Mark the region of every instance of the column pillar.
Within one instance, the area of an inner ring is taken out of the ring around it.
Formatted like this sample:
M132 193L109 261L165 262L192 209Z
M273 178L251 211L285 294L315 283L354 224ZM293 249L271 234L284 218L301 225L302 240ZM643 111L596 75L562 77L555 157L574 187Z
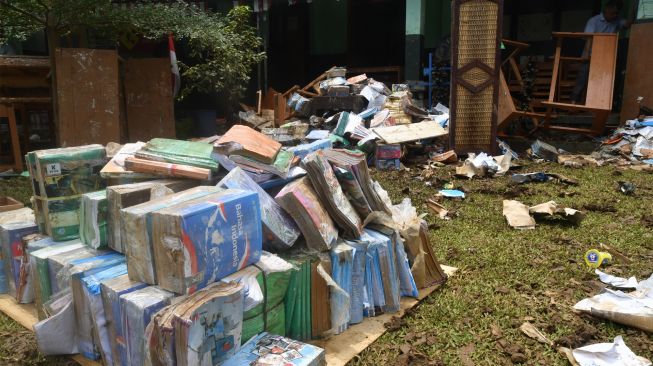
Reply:
M424 40L425 16L425 10L426 0L406 0L405 42L404 76L406 80L414 81L421 79L421 65Z

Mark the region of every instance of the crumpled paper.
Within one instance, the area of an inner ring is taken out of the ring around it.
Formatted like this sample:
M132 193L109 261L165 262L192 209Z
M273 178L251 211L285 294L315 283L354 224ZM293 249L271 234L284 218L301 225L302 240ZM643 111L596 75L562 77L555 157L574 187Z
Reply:
M616 336L613 343L603 343L590 345L572 350L572 354L580 366L648 366L652 365L651 361L643 357L638 356L627 347L621 336Z
M640 282L637 286L635 291L627 293L617 290L606 289L601 293L590 298L583 299L574 305L574 309L581 312L585 312L597 317L603 318L649 332L653 332L653 275L648 279Z
M638 282L634 276L627 279L621 277L617 277L603 272L597 269L596 268L595 272L599 277L600 281L614 287L621 288L633 288L631 289L637 288Z

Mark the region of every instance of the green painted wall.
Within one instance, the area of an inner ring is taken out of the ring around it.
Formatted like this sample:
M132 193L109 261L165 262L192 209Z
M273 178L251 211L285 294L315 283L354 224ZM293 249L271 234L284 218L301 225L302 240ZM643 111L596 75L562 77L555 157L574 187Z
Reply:
M425 10L426 0L406 0L406 12L405 35L420 35L424 34Z
M310 55L325 55L342 54L347 52L348 16L348 0L342 0L338 1L330 0L314 0L309 6L309 27L310 34L309 39Z
M424 36L425 36L424 43L424 48L435 48L445 36L450 35L451 31L451 0L426 0L425 16L426 14Z

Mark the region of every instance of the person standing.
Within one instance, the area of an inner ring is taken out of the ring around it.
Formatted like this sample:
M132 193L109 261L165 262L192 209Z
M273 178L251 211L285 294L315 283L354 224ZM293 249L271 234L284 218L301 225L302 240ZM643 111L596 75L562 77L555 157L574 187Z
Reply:
M620 17L619 13L623 5L623 1L617 0L610 0L605 5L601 13L589 19L584 29L584 33L608 33L615 34L624 29L628 29L633 23L635 16L635 12L631 10L631 14L628 20ZM579 70L575 86L570 97L572 104L576 104L580 102L580 98L587 87L589 75L589 63L587 61L591 55L591 41L587 40L583 53L582 58L586 60L582 65Z

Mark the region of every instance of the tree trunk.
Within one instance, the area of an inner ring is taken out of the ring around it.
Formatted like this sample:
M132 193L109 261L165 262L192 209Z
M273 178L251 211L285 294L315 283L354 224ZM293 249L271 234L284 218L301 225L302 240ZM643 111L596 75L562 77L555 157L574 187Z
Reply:
M54 20L51 14L47 14L47 20L46 33L48 48L48 53L50 61L51 94L51 102L53 114L53 120L55 128L55 140L59 146L59 128L60 124L58 111L57 90L56 66L55 57L56 48L59 46L59 36L54 26Z

